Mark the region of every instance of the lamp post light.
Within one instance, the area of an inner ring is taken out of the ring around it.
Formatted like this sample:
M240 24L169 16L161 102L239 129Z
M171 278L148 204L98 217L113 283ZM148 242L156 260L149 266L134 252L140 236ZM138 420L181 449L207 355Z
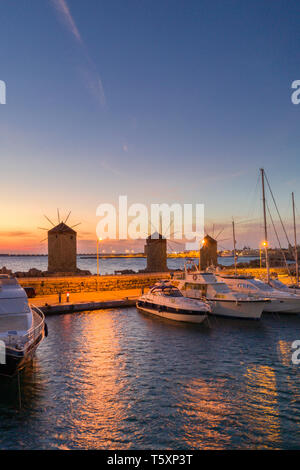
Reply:
M262 258L261 254L262 246L265 250L265 256L267 261L267 253L268 243L265 239L264 241L262 241L259 248L260 252L260 269L262 266Z
M101 236L100 238L97 238L97 291L98 289L98 281L100 273L99 268L99 242L103 241L102 240Z

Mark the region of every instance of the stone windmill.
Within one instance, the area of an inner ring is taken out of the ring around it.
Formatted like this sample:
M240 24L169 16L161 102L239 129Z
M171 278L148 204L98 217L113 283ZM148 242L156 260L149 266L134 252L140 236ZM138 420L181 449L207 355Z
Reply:
M70 211L65 220L60 220L59 210L57 210L58 218L58 223L56 226L46 215L45 217L52 226L50 230L43 228L42 229L48 232L47 238L48 242L48 272L53 273L75 273L78 271L77 264L77 233L73 228L80 224L80 222L70 227L66 223L71 213Z

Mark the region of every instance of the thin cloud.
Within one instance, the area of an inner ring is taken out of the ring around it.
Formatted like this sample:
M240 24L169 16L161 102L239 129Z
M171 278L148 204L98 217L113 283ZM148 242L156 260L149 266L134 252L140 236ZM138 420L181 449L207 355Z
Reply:
M21 231L15 230L17 231L0 231L0 237L30 237L33 235L32 232Z
M49 0L57 12L60 20L71 34L75 40L81 47L83 51L88 65L82 72L86 86L89 91L103 108L104 106L105 108L106 102L105 94L101 78L95 70L95 64L91 59L87 51L78 28L74 19L71 13L68 5L66 0Z
M67 4L66 0L50 0L53 5L57 11L61 20L72 34L78 42L82 44L82 39L78 29L74 20L72 16L69 8Z
M102 107L105 107L106 103L106 100L103 86L102 81L98 74L95 73L89 69L83 69L82 68L81 73L84 79L85 83L87 87L90 92Z

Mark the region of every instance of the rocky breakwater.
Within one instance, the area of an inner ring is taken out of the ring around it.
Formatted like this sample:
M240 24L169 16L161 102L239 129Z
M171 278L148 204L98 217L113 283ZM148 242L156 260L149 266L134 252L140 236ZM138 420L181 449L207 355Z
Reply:
M108 291L112 291L136 289L145 287L149 287L161 279L166 279L170 277L169 273L151 273L147 274L123 275L97 276L84 276L80 277L76 276L61 277L29 278L22 278L18 280L23 287L30 287L34 288L36 295L47 295L63 293L76 293L85 292Z

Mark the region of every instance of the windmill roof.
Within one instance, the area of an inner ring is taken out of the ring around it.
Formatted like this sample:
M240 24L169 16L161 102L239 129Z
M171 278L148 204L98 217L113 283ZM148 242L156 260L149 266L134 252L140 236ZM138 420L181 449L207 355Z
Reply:
M76 231L75 231L70 227L65 224L66 223L61 222L56 226L49 230L48 233L67 233L76 234Z
M148 236L147 240L148 239L165 239L165 237L161 234L156 231L156 233L155 231L152 235Z
M216 240L212 237L210 235L206 235L204 238L205 240L212 241L217 243L217 240Z

